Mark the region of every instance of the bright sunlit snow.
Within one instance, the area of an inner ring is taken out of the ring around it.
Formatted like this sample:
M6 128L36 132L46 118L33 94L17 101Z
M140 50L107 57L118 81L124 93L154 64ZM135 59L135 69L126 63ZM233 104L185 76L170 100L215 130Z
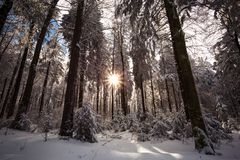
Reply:
M51 134L48 141L44 142L41 134L33 134L24 132L9 130L7 135L4 135L6 129L0 130L0 159L3 160L130 160L134 159L139 160L173 160L177 159L186 160L238 160L240 156L239 148L240 144L239 133L234 133L234 142L223 142L223 145L216 151L224 155L209 156L202 154L196 154L196 152L193 148L193 143L191 139L187 139L184 141L178 141L176 140L172 141L168 140L163 142L137 142L135 136L128 132L115 133L107 132L106 135L98 135L99 143L90 144L70 139L71 140L59 140L57 135Z

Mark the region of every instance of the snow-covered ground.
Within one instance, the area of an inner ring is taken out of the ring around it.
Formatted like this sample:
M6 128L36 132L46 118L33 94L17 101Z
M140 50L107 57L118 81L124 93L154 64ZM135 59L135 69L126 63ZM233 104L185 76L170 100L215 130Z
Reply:
M175 140L173 141L168 140L163 142L137 142L132 134L127 132L120 133L114 136L110 133L106 135L98 135L99 143L89 144L91 143L84 143L74 140L59 140L57 135L50 135L48 142L43 141L43 134L33 134L24 132L9 130L7 135L4 135L5 129L0 130L0 160L124 160L128 159L143 160L173 160L175 159L192 160L240 160L240 140L239 134L235 133L233 142L225 142L217 152L219 152L223 155L217 155L215 156L199 154L194 149L192 140L188 140L184 142Z

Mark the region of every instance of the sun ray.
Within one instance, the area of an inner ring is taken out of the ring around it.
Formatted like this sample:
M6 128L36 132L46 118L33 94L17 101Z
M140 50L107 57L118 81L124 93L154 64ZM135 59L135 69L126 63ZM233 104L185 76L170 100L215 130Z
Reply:
M111 74L108 76L108 80L107 80L109 84L113 86L117 86L121 83L120 78L121 77L117 74Z

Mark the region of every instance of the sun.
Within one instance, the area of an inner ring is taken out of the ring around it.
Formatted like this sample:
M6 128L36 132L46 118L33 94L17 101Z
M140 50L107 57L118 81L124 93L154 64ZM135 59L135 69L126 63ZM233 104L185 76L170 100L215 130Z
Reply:
M108 77L108 83L114 86L116 86L120 84L120 78L118 74L110 74Z

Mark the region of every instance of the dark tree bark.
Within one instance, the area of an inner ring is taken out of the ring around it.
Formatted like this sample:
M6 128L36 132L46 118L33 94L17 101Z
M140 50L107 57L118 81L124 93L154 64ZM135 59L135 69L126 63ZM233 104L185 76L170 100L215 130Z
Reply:
M114 118L114 87L112 85L111 96L112 108L111 112L112 111L111 113L112 117L112 121Z
M39 117L40 117L44 104L44 100L47 86L50 69L51 63L51 61L48 62L47 70L43 85L42 90L40 101L39 112Z
M112 57L113 55L112 60L112 74L115 74L115 49L116 45L115 42L116 44L115 30L114 31L113 48ZM112 114L111 112L112 118L113 121L114 117L114 85L112 85L111 94L111 104L112 102L111 106L112 110L111 108ZM116 4L115 5L116 7Z
M2 30L7 18L8 14L10 11L13 5L13 0L5 0L3 4L0 9L0 35L2 32Z
M13 94L11 98L8 106L7 119L11 117L13 115L15 108L15 107L17 100L18 94L20 87L21 82L23 73L24 71L24 67L26 62L29 46L31 39L31 38L33 34L34 23L32 22L30 26L30 28L28 38L28 42L24 50L24 51L21 62L18 73L16 79L16 81L14 85L14 90Z
M25 113L29 110L29 106L32 90L34 81L36 74L36 69L40 54L43 42L49 25L54 13L58 0L53 0L51 3L50 8L48 12L47 16L45 20L42 28L39 35L36 46L32 61L30 65L27 81L22 100L19 105L18 111L14 121L13 120L12 128L18 129L17 125L16 125L19 120L21 119L21 115Z
M152 100L153 110L154 112L154 116L156 116L156 110L155 99L154 88L153 83L152 70L150 70L151 86Z
M73 102L75 103L74 106L79 107L79 97L80 83L79 84L80 75L77 80L77 87L76 85L75 91L76 93L74 94L79 95L75 97L75 101Z
M175 103L176 111L177 113L179 111L179 107L176 95L175 86L173 80L171 80L171 85L173 90L173 94Z
M14 67L10 82L8 88L4 101L0 115L0 118L3 118L6 108L7 104L9 100L9 97L11 94L12 89L14 89L13 86L16 74L18 70L19 65L21 57L21 54L19 54L15 67Z
M119 42L120 40L119 46L121 59L122 67L122 77L121 92L121 105L123 113L126 117L127 113L127 105L125 91L125 65L124 61L123 48L123 38L122 31L122 27L120 27L119 35L120 39Z
M240 55L240 44L238 38L239 40L238 35L238 34L235 30L234 33L234 40L239 52Z
M99 94L99 101L100 99L99 104L98 114L101 115L102 115L102 109L103 103L103 99L102 94L103 96L103 91L101 87L100 88L100 93L99 91L100 96Z
M99 113L99 104L100 90L100 76L97 72L97 87L96 85L97 89L97 93L96 104L96 111L98 115Z
M167 97L168 103L169 111L172 112L172 105L170 95L169 89L168 82L166 75L166 66L164 57L162 55L162 62L163 66L164 78L166 87Z
M62 97L61 97L61 103L60 104L61 107L63 106L64 103L64 97L65 97L65 89L66 89L65 83L63 84L63 88L62 88ZM65 81L64 81L65 82Z
M180 21L177 13L176 6L174 6L174 4L173 0L164 0L165 7L171 34L175 59L176 60L177 70L180 82L180 86L182 93L185 110L188 111L190 120L192 125L193 133L193 134L195 138L195 148L200 151L205 147L207 147L207 145L202 138L198 137L197 133L198 129L200 129L207 134L206 129L203 118L199 101L197 91L195 85L194 78L192 72L190 63L187 52L185 41L184 34L182 30Z
M75 88L77 85L78 67L79 57L79 53L80 49L78 45L79 45L80 38L82 34L83 18L84 0L79 0L81 1L78 1L77 13L76 17L75 26L74 32L71 44L71 49L70 54L71 58L70 59L70 64L68 76L66 93L65 97L64 108L63 113L59 136L65 136L72 137L73 129L72 131L73 125L73 118L74 102L73 104L76 95L74 94L75 92Z
M21 101L24 93L25 85L27 83L23 82L22 85L22 87L20 96L19 103Z
M53 91L54 83L55 83L53 79L52 79L50 84L49 95L48 93L49 97L48 95L45 105L46 103L46 107L49 107L50 101L52 97L53 93ZM59 103L56 102L54 103L53 104L53 109L57 108L55 106Z
M179 85L177 88L177 94L178 100L179 104L178 102L179 106L179 110L181 108L182 100L181 92L179 88Z
M162 96L161 92L160 81L158 81L158 86L159 96L161 109L164 111L163 103Z
M88 44L84 43L83 50L80 55L80 73L79 88L79 95L78 104L79 102L78 106L79 108L83 107L84 90L85 82L85 78L86 62L86 49L87 51L86 46Z
M0 105L1 103L5 93L5 90L8 78L5 78L4 83L1 94L0 99Z
M103 117L106 118L108 105L107 102L108 94L107 87L104 83L103 85Z
M142 107L143 113L145 116L146 112L145 101L144 93L143 82L143 78L141 74L140 79L140 85L141 95Z

